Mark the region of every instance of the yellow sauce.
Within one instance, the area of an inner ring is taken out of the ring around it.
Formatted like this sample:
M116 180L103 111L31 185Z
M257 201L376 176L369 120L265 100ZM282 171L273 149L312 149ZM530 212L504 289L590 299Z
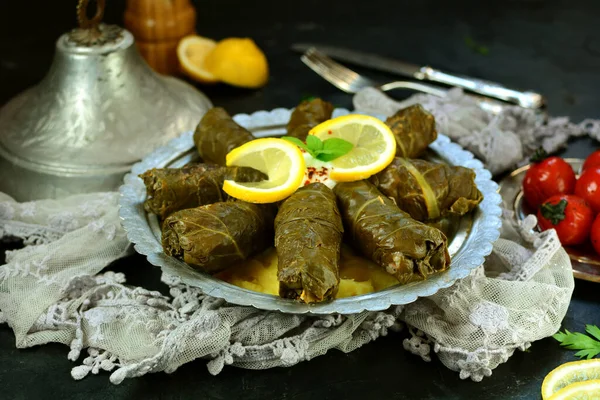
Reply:
M336 298L342 298L365 294L381 290L399 283L398 280L384 271L374 263L354 253L350 248L343 245L340 262L340 284ZM277 254L273 247L264 252L240 264L231 267L215 276L216 277L239 287L267 294L278 295L279 285L277 278Z

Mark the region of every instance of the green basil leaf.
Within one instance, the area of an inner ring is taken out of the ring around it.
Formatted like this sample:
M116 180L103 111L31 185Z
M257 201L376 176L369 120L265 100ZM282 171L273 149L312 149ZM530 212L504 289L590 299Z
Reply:
M313 135L308 135L306 139L306 143L309 149L310 149L316 152L324 148L324 145L322 141L317 137Z

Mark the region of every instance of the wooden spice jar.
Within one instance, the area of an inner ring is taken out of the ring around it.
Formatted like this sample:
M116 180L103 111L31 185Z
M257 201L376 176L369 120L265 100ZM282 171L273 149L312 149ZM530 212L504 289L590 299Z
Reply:
M124 17L125 26L135 37L139 51L153 69L164 74L176 74L179 70L179 64L177 58L176 49L179 41L182 37L195 33L196 12L189 0L127 0L127 5Z

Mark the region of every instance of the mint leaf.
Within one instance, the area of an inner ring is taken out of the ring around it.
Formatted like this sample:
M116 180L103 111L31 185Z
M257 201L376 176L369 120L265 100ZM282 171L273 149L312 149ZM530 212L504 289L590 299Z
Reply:
M323 149L328 150L343 151L345 155L353 148L353 144L343 139L337 138L326 139L323 143L324 144Z
M297 138L289 136L283 136L282 139L292 143L299 147L303 149L308 150L308 148L304 142Z
M306 144L309 146L307 147L316 153L317 155L319 150L323 149L324 145L322 141L317 137L313 135L308 135L306 139Z
M328 154L320 153L317 157L318 160L326 162L332 161L340 157L340 155L338 154Z
M317 159L327 162L338 158L348 153L353 147L352 143L342 139L338 138L333 138L327 139L323 142L323 149L316 152L317 154Z
M579 332L572 333L565 329L565 333L559 332L552 337L560 342L561 346L571 350L580 350L575 355L581 358L585 357L588 359L592 358L600 353L600 342L591 337ZM589 334L597 338L600 334L600 330L597 326L591 325L587 325L586 330Z
M316 154L303 142L297 138L288 136L285 136L281 138L293 144L306 151L314 158L316 158Z

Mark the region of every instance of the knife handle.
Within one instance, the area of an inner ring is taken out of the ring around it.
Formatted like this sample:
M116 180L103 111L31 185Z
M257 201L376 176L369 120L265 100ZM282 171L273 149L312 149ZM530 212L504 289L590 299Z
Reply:
M525 108L535 109L540 108L545 104L542 95L532 92L522 92L510 89L493 82L477 79L448 74L425 65L420 71L419 78L441 83L462 88L485 96L499 99L508 102L513 103Z

